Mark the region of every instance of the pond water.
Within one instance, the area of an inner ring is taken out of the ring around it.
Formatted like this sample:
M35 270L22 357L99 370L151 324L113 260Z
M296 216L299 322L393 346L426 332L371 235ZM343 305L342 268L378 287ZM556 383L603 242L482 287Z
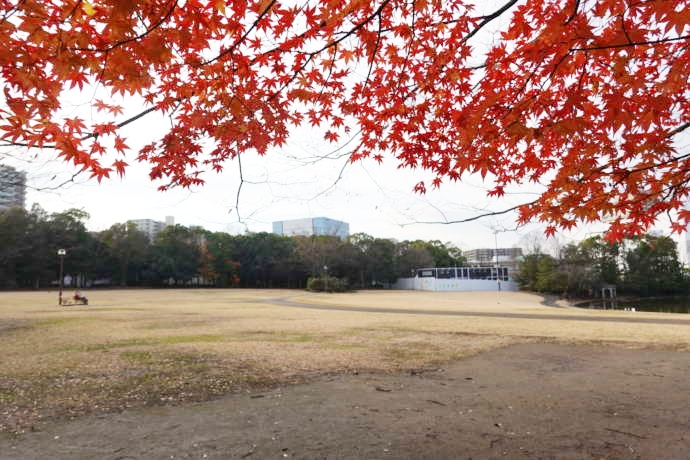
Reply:
M606 309L629 310L635 309L635 311L660 312L671 313L681 313L690 314L690 297L674 297L672 298L646 298L630 299L628 298L611 300L613 299L598 299L576 304L579 307L593 309Z

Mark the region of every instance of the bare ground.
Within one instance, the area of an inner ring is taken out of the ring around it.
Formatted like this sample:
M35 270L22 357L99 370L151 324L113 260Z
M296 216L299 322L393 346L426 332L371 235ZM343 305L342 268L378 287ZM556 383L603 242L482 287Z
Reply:
M202 458L407 459L468 458L591 459L687 459L690 451L690 353L684 352L547 344L513 345L440 367L395 374L377 373L353 373L320 376L310 383L231 395L212 401L173 407L141 408L125 412L53 422L18 437L0 437L0 457L10 459L139 459Z
M362 293L334 296L301 294L285 291L163 291L97 291L90 307L59 309L42 293L0 293L0 458L126 459L137 458L300 458L311 459L384 458L689 459L690 443L690 317L682 315L579 310L543 306L539 297L524 293Z

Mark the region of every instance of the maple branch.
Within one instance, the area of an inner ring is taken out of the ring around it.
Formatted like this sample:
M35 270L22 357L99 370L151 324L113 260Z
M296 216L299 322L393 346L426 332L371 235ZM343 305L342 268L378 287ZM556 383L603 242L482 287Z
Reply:
M259 15L257 18L241 37L240 37L227 49L221 52L215 57L211 59L196 65L198 67L204 66L212 63L220 59L233 52L238 46L242 44L253 30L258 27L259 22L263 19L277 2L277 0L272 0Z
M243 169L242 171L241 154L238 149L237 157L240 180L240 182L237 190L235 208L239 219L241 223L241 217L239 209L239 205L241 192L244 182Z
M83 173L86 169L82 169L71 176L71 178L65 180L61 183L55 186L49 187L34 187L27 185L28 188L31 188L37 191L50 191L57 190L63 187L69 183L74 183L76 177ZM57 177L55 176L51 177L51 181Z
M582 0L575 0L574 8L572 13L568 19L566 20L565 24L570 24L570 22L572 22L577 15L578 10L580 5L580 1Z
M666 137L669 138L674 136L682 132L688 128L690 127L690 122L688 122L676 128L668 133Z
M331 190L342 180L344 171L350 162L349 160L350 159L346 160L341 168L337 177L333 183L325 189L313 196L310 200L313 200L325 194L329 191Z
M482 28L495 19L499 17L519 1L517 0L510 0L499 9L489 15L478 17L482 20L477 27L464 38L461 43L465 43L471 38L479 32Z
M269 97L269 101L274 98L288 87L306 68L308 64L312 62L315 57L328 49L338 45L341 42L372 21L375 17L379 16L379 24L381 24L381 14L384 8L392 0L385 0L376 11L349 30L342 32L342 36L337 39L327 43L319 49L308 53L304 53L307 57L302 65L294 71L292 77L287 81ZM228 50L224 52L226 54L241 44L262 17L260 16L246 33ZM283 51L280 45L261 53L260 57L266 56L278 51ZM378 49L378 45L381 35L381 28L379 25L379 32L375 49ZM220 57L220 55L215 58L199 65L205 65L214 61ZM261 14L264 15L268 11L275 2L275 1ZM306 31L295 36L296 37L305 37ZM252 61L252 65L258 61L259 56L256 56ZM331 72L336 62L333 62L329 71L329 76ZM372 66L374 60L372 56Z
M342 32L342 36L330 42L325 44L322 48L308 54L313 55L317 55L330 48L337 45L349 37L367 24L371 22L374 18L378 16L380 17L383 10L390 2L392 0L384 0L380 6L373 13L363 20L355 25L352 29Z
M151 107L115 125L117 128L121 128L140 119L141 118L150 113L158 109L155 107ZM3 143L0 143L0 147L12 147L10 146L18 147L37 148L37 146L22 142L14 142L10 141L2 140ZM97 133L90 133L80 138L81 141L87 140L91 138L96 138L100 135ZM43 145L39 148L53 149L57 148L56 145L49 144Z
M0 147L21 147L34 148L37 147L23 142L19 142L9 141L3 139L1 144L0 142ZM54 145L43 145L41 148L53 149L57 147Z
M658 168L690 158L690 152L676 157L672 157L667 160L647 166L627 170L621 179L618 180L616 184L620 184L626 178L633 174ZM690 122L687 122L671 131L664 137L668 139L690 127ZM613 176L617 171L606 171L606 168L613 165L608 164L600 167L592 171L592 174L604 174L608 176Z
M333 75L333 72L336 66L336 62L334 58L331 62L328 69L328 73L321 87L318 98L316 100L320 102L321 101L323 100L324 91L325 92L329 82L330 82Z
M437 206L433 203L428 201L429 200L424 200L428 206L429 206L440 214L444 220L445 221L447 221L448 220L444 212Z
M682 190L677 190L685 184L673 183L664 187L659 191L655 193L642 194L633 200L628 200L626 204L641 204L643 205L658 202L664 202L673 197L679 194ZM677 172L673 175L680 178L682 172Z
M25 0L16 4L14 7L7 10L5 12L2 18L2 23L6 22L8 20L13 16L16 14L19 9L19 5L25 1Z
M105 48L99 49L71 47L65 49L72 51L95 52L102 52L106 53L129 43L141 40L157 29L170 18L177 5L177 0L171 0L171 5L166 14L165 14L149 28L147 27L143 33L137 36L119 41ZM75 7L76 9L79 4L79 1ZM140 21L141 17L139 17Z
M379 20L379 31L377 35L377 41L373 55L378 48L381 36L381 14L384 8L391 0L385 0L378 9L365 19L346 32L339 38L331 42L327 43L321 48L311 52L306 53L307 57L302 65L294 71L290 79L287 81L270 96L267 100L272 100L285 90L306 68L309 63L311 63L316 56L330 48L336 46L341 42L353 34L378 16ZM329 72L326 81L330 80L335 64L334 59L329 68ZM261 54L263 56L281 50L279 46ZM367 81L371 73L373 67L374 59L372 54ZM319 100L323 95L323 91L325 86L325 82L319 95ZM253 63L258 60L258 56L251 62ZM304 36L305 32L297 36Z
M453 224L466 223L478 220L487 217L503 215L516 210L522 207L531 205L535 204L539 201L534 199L534 201L527 203L520 204L504 210L500 211L489 212L464 219L448 221L423 221L413 222L400 225L405 226L416 224L439 224L448 225Z
M483 20L480 24L477 30L471 32L469 38L477 33L482 28L487 24L495 19L499 17L515 4L519 0L511 0L506 4L496 11L488 15L480 16L474 19L479 19ZM456 23L461 19L450 19L439 22L432 23L432 25L437 25L442 24L447 25Z
M674 37L655 40L651 40L638 42L631 42L622 44L610 45L604 45L589 47L571 48L570 52L571 51L590 51L610 49L617 49L624 48L632 46L651 46L661 44L686 40L690 39L690 35L683 35L685 36Z
M360 129L355 133L345 142L341 144L336 148L324 154L319 154L311 156L300 158L294 155L288 155L288 157L298 161L303 165L314 164L323 160L337 160L346 157L350 157L354 151L356 151L362 146L362 141L360 140L359 144L349 151L345 151L345 149L350 143L354 142L359 135L363 131Z
M626 178L635 173L646 171L659 168L665 166L681 161L690 157L690 153L686 153L688 154L681 155L677 157L673 157L665 161L658 163L650 165L629 170L628 169L624 175L625 179ZM613 171L606 173L602 170L601 172L608 175L612 175L616 172ZM622 179L617 182L621 183L623 179Z
M481 16L476 19L483 19L472 31L459 42L459 44L465 44L475 35L480 32L482 28L503 14L518 2L518 0L511 0L500 8L489 15ZM485 62L476 66L472 66L467 69L471 70L479 70L487 67L487 63ZM458 18L454 20L443 21L442 24L449 24L458 22ZM481 79L473 86L473 91L479 86ZM447 66L444 65L439 68L444 68Z
M586 53L586 58L582 66L582 70L579 77L578 82L578 92L582 92L583 87L584 83L584 79L587 74L587 68L589 61L589 57Z
M117 124L116 125L117 128L121 128L137 120L154 111L158 109L154 106L147 109L132 117ZM95 135L90 135L93 136L97 136L97 134L93 134Z
M624 12L619 15L620 16L621 24L621 28L624 34L627 39L629 44L633 42L626 27L625 22L625 12ZM627 8L626 11L627 13Z
M374 66L374 65L379 48L382 36L382 18L380 14L378 18L379 20L379 25L377 33L377 38L372 52L368 70L367 75L365 79L364 86L368 86L369 82Z

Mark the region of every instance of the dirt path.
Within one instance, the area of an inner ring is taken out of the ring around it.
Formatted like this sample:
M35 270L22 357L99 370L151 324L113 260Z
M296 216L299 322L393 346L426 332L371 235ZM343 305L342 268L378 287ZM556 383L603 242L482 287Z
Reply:
M209 402L178 407L145 408L117 414L50 423L18 438L0 437L0 457L10 459L171 459L235 458L242 459L361 459L517 458L540 459L687 459L690 451L690 353L544 344L516 345L437 368L395 375L372 374L326 375L309 384L274 389L268 392L233 395Z
M417 309L413 308L388 308L336 305L329 305L309 303L290 300L290 298L277 298L261 301L263 302L285 307L333 311L341 311L375 313L434 315L459 316L498 318L549 320L557 319L571 321L602 322L656 324L690 325L690 318L655 318L608 316L589 316L560 314L556 319L553 315L545 314L499 312L471 311Z

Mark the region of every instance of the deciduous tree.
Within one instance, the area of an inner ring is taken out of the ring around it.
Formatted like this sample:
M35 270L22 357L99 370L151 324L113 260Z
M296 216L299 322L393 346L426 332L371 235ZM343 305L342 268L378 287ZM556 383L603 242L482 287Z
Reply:
M625 257L626 265L624 280L624 289L642 296L675 294L681 292L687 292L687 280L684 278L681 265L678 260L678 255L675 241L668 237L662 236L645 235L644 237L632 241L632 247L627 252Z
M490 195L501 196L513 185L539 181L547 187L538 199L519 207L519 221L544 221L548 233L584 222L610 219L610 238L643 233L660 214L678 210L690 191L690 153L677 141L690 124L690 86L687 69L690 64L690 0L655 0L639 2L616 0L504 0L485 13L486 5L467 0L295 0L136 0L0 0L0 79L4 88L0 108L0 138L5 145L55 150L58 156L90 171L99 180L115 172L121 175L132 158L151 164L151 176L184 187L203 182L202 171L222 169L225 162L247 151L262 154L285 143L292 127L303 124L321 128L326 139L335 142L354 137L351 159L391 157L403 167L428 169L435 177L430 185L420 181L414 188L421 192L475 172L492 178ZM167 132L131 153L122 128L153 112L166 115L171 122ZM90 95L97 89L106 96L88 99L91 110L86 117L67 109L74 92ZM690 212L681 210L674 218L677 231L690 219ZM491 27L494 31L490 47L477 38Z
M426 249L432 257L434 267L444 267L463 266L466 261L465 257L462 255L462 251L451 243L445 243L445 244L438 240L429 241L415 240L417 241L408 242L411 247Z
M190 282L194 276L198 274L200 264L201 248L200 239L202 234L194 229L177 225L168 227L156 235L152 248L153 268L156 273L158 281L175 285L183 285Z
M127 286L129 281L139 281L140 277L139 275L149 256L150 248L150 243L146 234L138 230L136 226L132 223L127 223L123 224L115 224L99 235L99 239L110 249L110 253L119 269L115 271L115 277L121 286Z

